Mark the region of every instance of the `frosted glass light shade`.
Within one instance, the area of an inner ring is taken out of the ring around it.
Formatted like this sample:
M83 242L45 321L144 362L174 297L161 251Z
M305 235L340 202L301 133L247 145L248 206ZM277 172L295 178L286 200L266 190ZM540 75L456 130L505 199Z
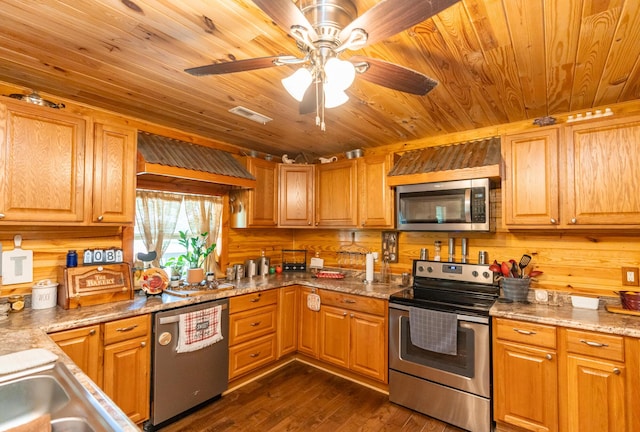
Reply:
M325 108L333 108L346 103L349 99L348 95L342 90L328 85L324 87L325 99Z
M290 76L281 80L284 87L290 95L298 101L302 101L305 93L312 81L312 77L310 71L304 67L299 69Z
M346 61L333 57L326 61L324 70L327 84L339 90L345 90L350 87L354 80L356 72L353 64L347 61Z

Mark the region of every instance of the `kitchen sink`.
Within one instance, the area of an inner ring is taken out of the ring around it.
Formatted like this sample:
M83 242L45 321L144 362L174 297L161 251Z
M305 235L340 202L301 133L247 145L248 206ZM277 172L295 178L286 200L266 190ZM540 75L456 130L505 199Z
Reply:
M80 384L64 364L60 362L55 362L48 365L0 377L0 430L11 428L30 422L48 414L51 419L51 431L80 432L108 432L117 431L121 429L112 419L110 415L101 407L93 396Z

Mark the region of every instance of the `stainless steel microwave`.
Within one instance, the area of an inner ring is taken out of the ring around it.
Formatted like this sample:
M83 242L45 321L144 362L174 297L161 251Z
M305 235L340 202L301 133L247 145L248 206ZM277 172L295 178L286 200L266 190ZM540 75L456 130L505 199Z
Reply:
M491 231L490 216L490 182L489 178L396 186L396 217L398 230L415 231Z

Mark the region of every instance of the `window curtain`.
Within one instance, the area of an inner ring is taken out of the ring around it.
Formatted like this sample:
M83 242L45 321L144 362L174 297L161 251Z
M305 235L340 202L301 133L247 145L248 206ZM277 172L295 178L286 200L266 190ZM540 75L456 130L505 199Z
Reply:
M223 205L223 201L222 197L216 196L208 196L186 195L184 199L185 210L192 235L199 235L206 232L208 233L206 247L216 242L216 247L213 252L206 258L204 266L205 272L213 272L219 276L219 265L221 245L221 226Z
M147 251L157 251L157 259L152 262L153 267L159 267L161 258L169 245L171 237L174 232L179 215L179 213L184 196L180 194L152 191L138 190L136 193L136 229L141 237Z

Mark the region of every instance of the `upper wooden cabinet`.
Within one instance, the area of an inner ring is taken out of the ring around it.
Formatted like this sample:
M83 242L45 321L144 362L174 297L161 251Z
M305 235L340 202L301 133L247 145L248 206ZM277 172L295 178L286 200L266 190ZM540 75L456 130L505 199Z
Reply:
M319 227L356 227L358 223L358 214L357 163L355 159L317 165L315 170L316 174L315 205L315 225Z
M95 223L116 223L120 224L133 223L135 216L135 199L136 177L135 167L136 155L136 130L128 127L96 123L94 129L93 199L91 221Z
M503 176L503 185L504 197L503 204L505 225L556 225L559 220L559 210L558 147L558 128L547 128L505 137L503 148L503 157L505 165L505 172Z
M53 109L8 101L0 104L0 169L2 176L0 183L0 221L14 223L36 222L40 224L79 223L84 222L85 196L85 157L86 119Z
M314 165L288 164L280 164L279 169L279 226L291 228L310 228L314 226Z
M245 167L256 179L256 189L250 189L233 191L230 195L231 207L231 228L271 228L278 225L278 164L273 162L247 156L244 160Z
M503 177L504 219L506 227L529 228L561 228L565 229L588 228L640 228L640 196L637 192L640 185L636 168L640 162L640 116L609 120L604 120L566 126L562 129L554 127L505 137L503 151L505 170Z
M358 222L361 227L366 228L394 228L394 223L395 205L393 189L388 184L387 179L387 175L393 165L394 155L374 155L357 159L358 181Z

